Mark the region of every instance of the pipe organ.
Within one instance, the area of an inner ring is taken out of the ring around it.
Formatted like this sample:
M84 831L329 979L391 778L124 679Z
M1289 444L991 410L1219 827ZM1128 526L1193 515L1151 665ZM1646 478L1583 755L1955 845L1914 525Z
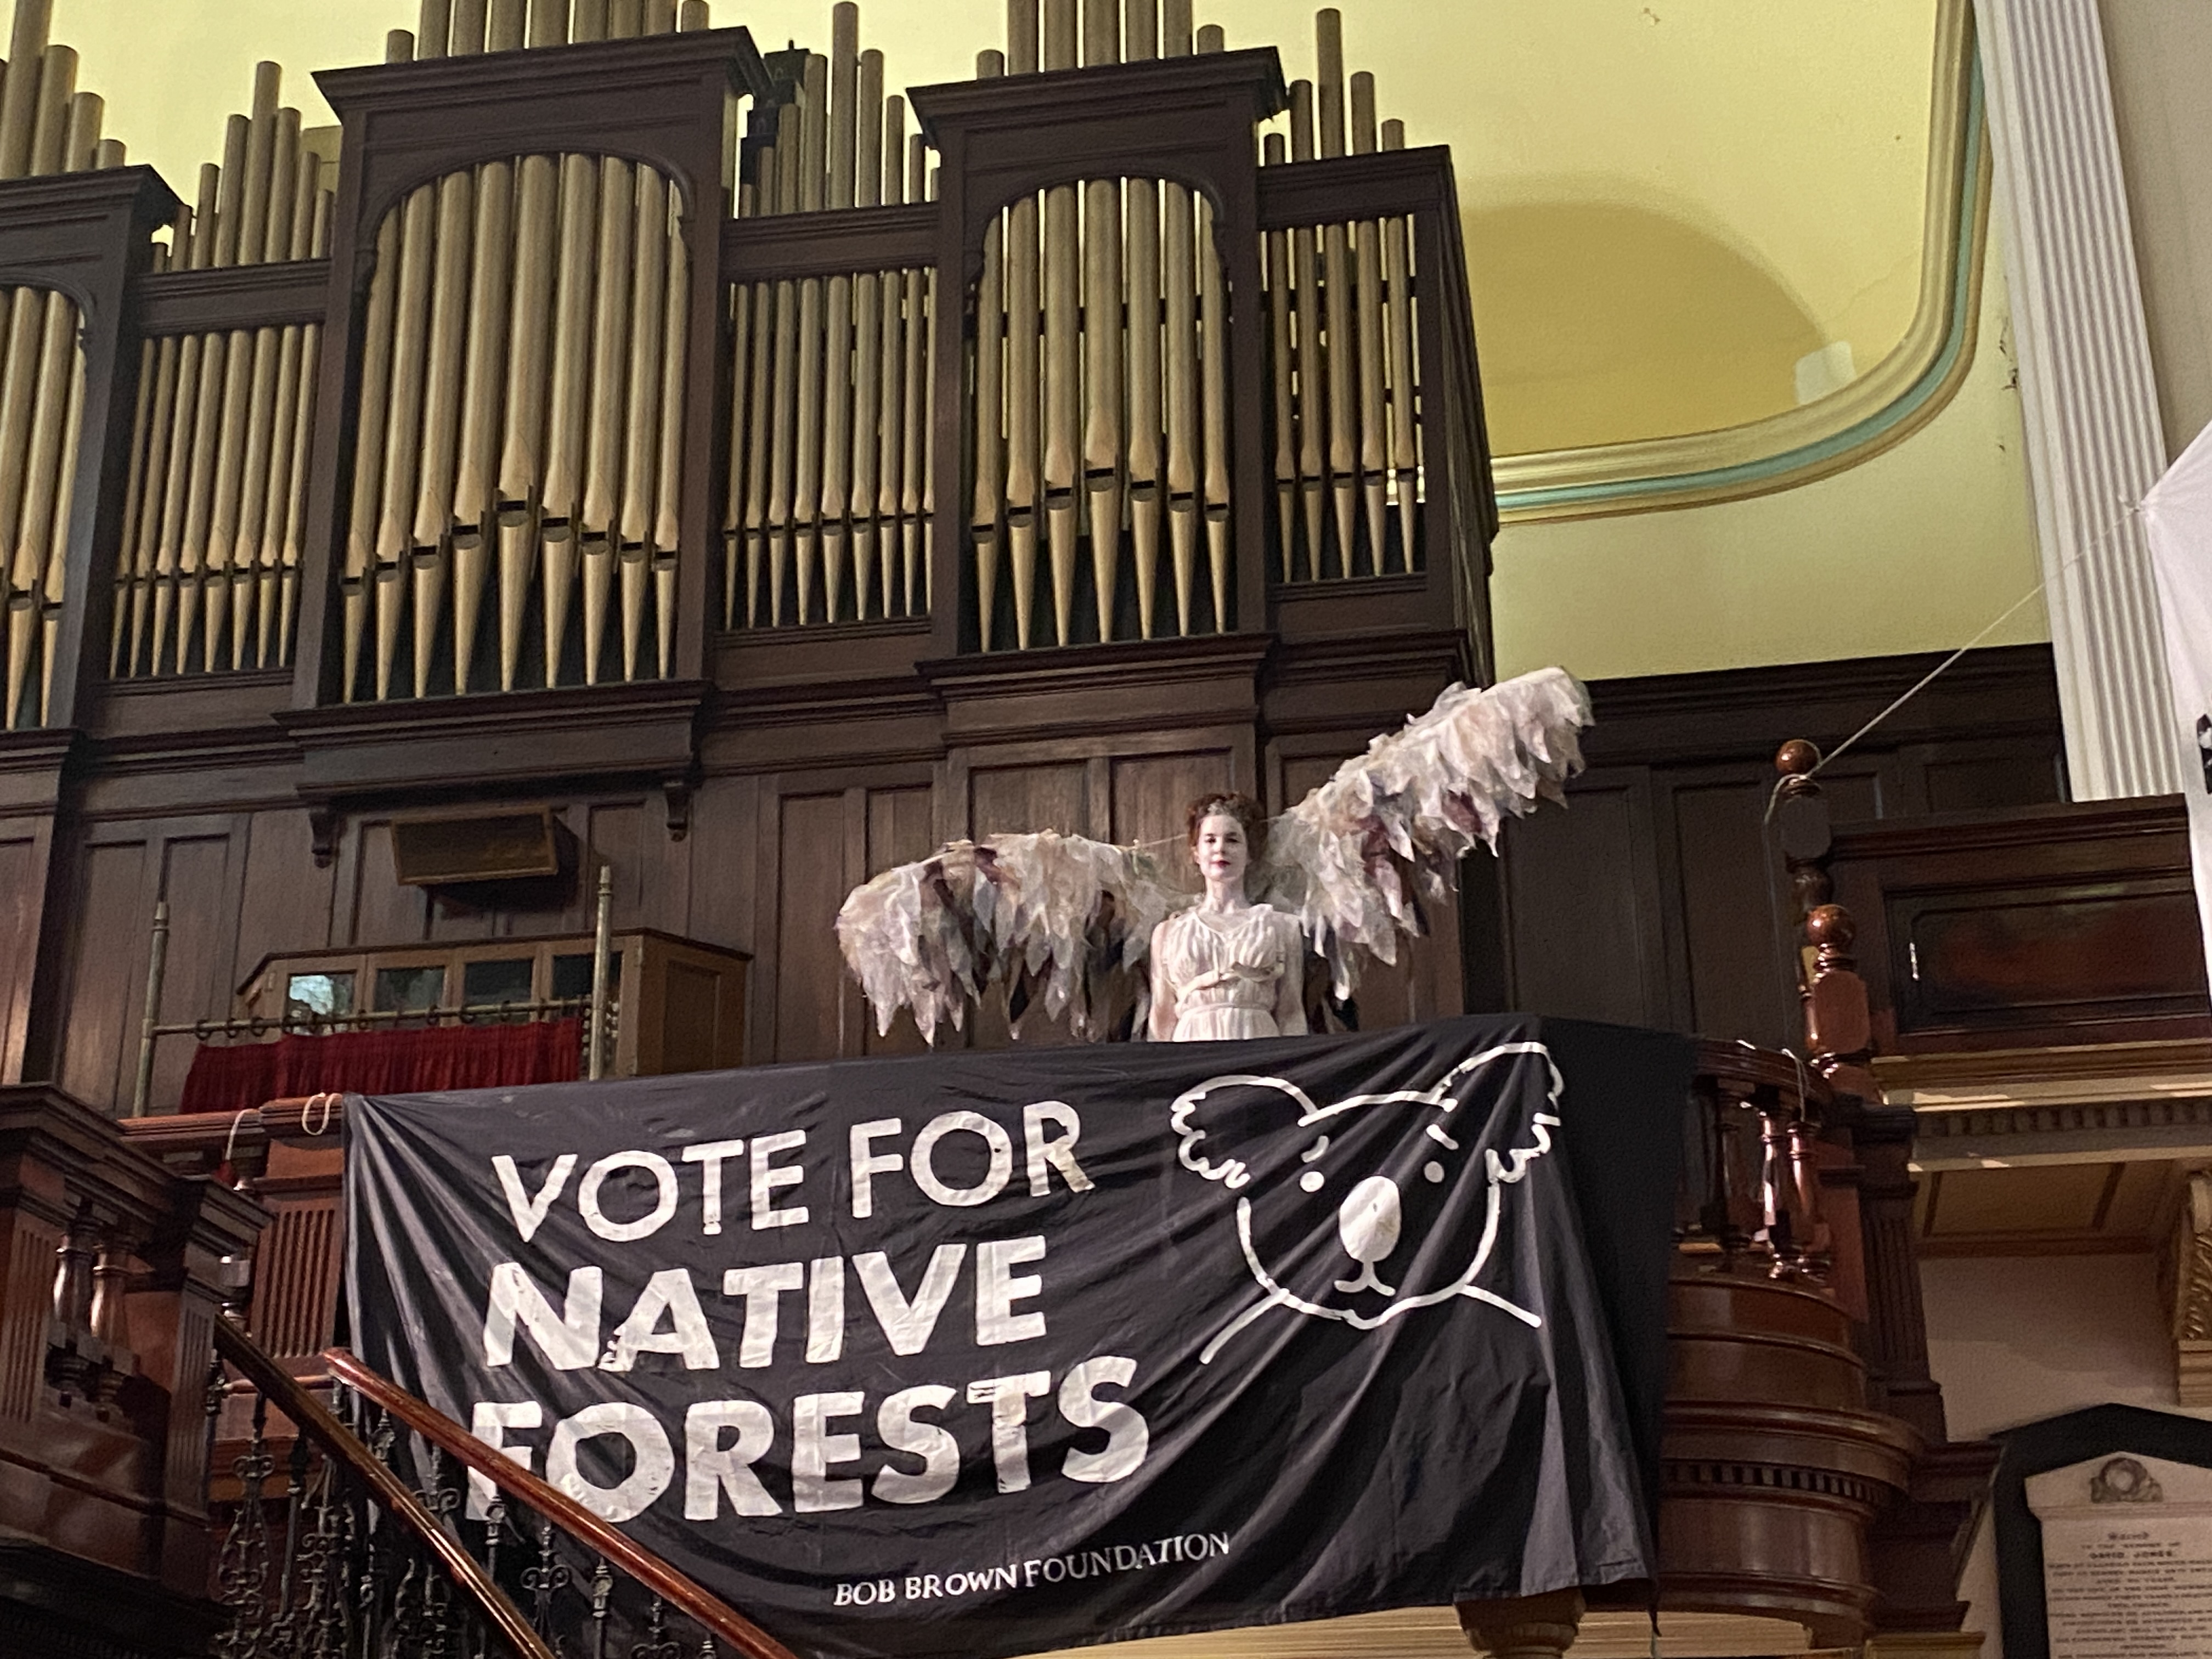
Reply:
M289 662L300 567L306 480L321 327L312 322L153 338L143 341L123 525L114 549L116 594L110 635L110 672L119 678L258 669ZM331 133L302 134L299 110L279 106L281 69L265 61L255 68L251 113L229 118L222 162L202 167L195 207L178 209L167 246L154 250L155 270L197 271L305 260L325 254L332 193L325 178L335 156Z
M106 143L40 0L18 0L0 112L0 564L8 581L0 847L0 1078L55 1074L97 1098L103 974L145 978L147 917L167 901L179 960L229 963L249 927L274 932L247 953L395 945L452 931L574 933L559 892L384 899L391 813L476 804L566 811L623 918L753 954L750 1058L797 1059L856 1048L829 922L849 887L951 836L1054 826L1121 841L1175 833L1177 804L1215 787L1286 802L1452 681L1488 678L1487 549L1496 525L1458 214L1446 152L1409 146L1324 13L1291 80L1274 47L1232 43L1182 0L1013 0L969 80L905 86L844 3L818 39L767 54L698 0L425 0L378 63L317 72L337 128L304 131L274 64L258 66L216 152L183 192ZM1456 1006L1458 957L1444 947L1364 1003L1409 1014ZM167 1023L227 1014L222 1000L163 1008Z
M1345 162L1407 152L1401 124L1378 120L1372 76L1345 74L1338 13L1318 14L1315 76L1261 94L1238 118L1249 157L1217 178L1165 154L1060 167L1020 189L963 177L960 204L940 200L940 125L973 123L1000 87L1029 119L1030 154L1054 156L1068 100L1021 89L1080 87L1085 120L1133 71L1220 59L1230 79L1261 73L1176 0L1011 0L1005 46L980 52L975 82L896 94L850 0L832 7L826 53L794 47L763 61L691 0L422 0L416 29L390 33L382 87L400 97L406 73L470 58L526 87L532 64L695 37L719 53L722 113L690 142L717 165L656 160L616 128L447 144L454 161L380 193L368 220L342 182L372 129L304 132L269 63L162 239L139 251L128 440L117 501L99 528L106 678L128 683L297 668L317 704L371 703L696 677L708 636L927 623L949 651L984 653L1231 634L1261 625L1274 592L1356 579L1420 581L1428 565L1431 428L1447 392L1462 440L1480 434L1453 219L1435 159L1365 194ZM79 317L66 291L9 289L0 370L0 566L9 575L7 726L49 720L58 617L68 603ZM21 0L0 116L0 179L121 163L120 145L98 145L100 100L73 92L74 54L46 40L49 0ZM1488 532L1486 459L1462 448L1451 602L1463 611ZM1387 197L1421 172L1431 224Z
M0 569L7 586L5 728L44 723L51 708L57 635L68 592L66 554L84 384L78 306L68 294L33 283L2 289L0 367ZM6 64L0 66L0 180L120 167L123 146L100 138L104 102L97 94L76 90L76 55L69 46L49 44L49 0L27 0L16 11Z

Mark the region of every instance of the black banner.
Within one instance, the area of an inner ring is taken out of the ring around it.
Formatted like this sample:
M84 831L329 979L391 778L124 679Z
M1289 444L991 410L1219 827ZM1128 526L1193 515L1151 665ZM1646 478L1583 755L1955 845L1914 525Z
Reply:
M1651 1033L1510 1017L1459 1018L1350 1038L1086 1048L866 1061L348 1102L346 1291L352 1345L365 1361L537 1469L803 1652L994 1658L1085 1643L1642 1579L1651 1572L1650 1494L1664 1375L1663 1279L1690 1045Z

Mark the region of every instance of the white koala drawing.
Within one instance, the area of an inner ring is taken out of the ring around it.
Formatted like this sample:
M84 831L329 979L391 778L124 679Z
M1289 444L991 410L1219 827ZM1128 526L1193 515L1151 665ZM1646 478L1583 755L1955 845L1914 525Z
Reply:
M1182 1166L1238 1194L1237 1222L1243 1255L1262 1296L1207 1342L1199 1358L1207 1364L1228 1340L1273 1306L1370 1331L1418 1309L1473 1298L1539 1328L1540 1315L1477 1284L1498 1242L1505 1189L1521 1184L1535 1160L1550 1153L1565 1080L1544 1043L1518 1041L1487 1048L1463 1060L1431 1087L1358 1095L1323 1106L1285 1079L1245 1074L1215 1076L1182 1093L1170 1109ZM1484 1152L1484 1182L1455 1179L1481 1125L1454 1135L1455 1120L1493 1066L1501 1084L1526 1056L1547 1067L1548 1110L1532 1115L1533 1146ZM1476 1242L1464 1242L1477 1231L1468 1207L1483 1205ZM1334 1211L1334 1237L1326 1221L1322 1205Z

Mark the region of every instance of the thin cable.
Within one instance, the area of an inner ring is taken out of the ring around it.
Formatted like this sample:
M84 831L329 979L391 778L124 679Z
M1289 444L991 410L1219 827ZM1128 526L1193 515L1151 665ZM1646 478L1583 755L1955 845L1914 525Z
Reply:
M1771 823L1783 789L1795 776L1814 777L1869 733L2030 602L2046 592L2053 580L2103 547L2141 513L2140 504L2124 504L2123 516L2110 526L2094 541L2076 552L2002 611L1964 644L1951 653L1920 679L1816 763L1808 773L1778 777L1770 793L1764 820Z

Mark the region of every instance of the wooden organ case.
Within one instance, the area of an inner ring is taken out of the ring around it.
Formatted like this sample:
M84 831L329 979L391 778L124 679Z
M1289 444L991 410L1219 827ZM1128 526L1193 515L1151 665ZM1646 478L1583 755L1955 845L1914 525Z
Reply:
M261 959L587 932L589 883L460 901L395 880L392 820L418 811L545 802L613 889L614 924L750 954L746 1056L753 1063L914 1047L910 1026L877 1038L837 957L830 921L850 886L956 836L1052 827L1123 841L1179 836L1182 804L1205 787L1243 787L1279 809L1451 681L1487 675L1486 549L1495 522L1449 157L1376 120L1371 76L1346 76L1327 13L1317 82L1286 83L1273 49L1230 51L1182 5L1030 9L963 83L890 97L850 6L835 9L829 52L761 55L692 1L612 9L612 40L599 9L492 4L484 33L429 6L422 40L395 33L388 63L318 76L343 127L336 154L280 108L272 65L189 210L147 168L0 179L0 278L66 295L83 316L81 441L57 577L10 600L42 621L0 750L0 1079L49 1078L96 1105L126 1102L155 905L172 918L160 1020L216 1019ZM1405 968L1370 977L1361 1006L1370 1024L1459 1008L1456 924L1446 916ZM174 1102L185 1056L164 1049L150 1099Z

